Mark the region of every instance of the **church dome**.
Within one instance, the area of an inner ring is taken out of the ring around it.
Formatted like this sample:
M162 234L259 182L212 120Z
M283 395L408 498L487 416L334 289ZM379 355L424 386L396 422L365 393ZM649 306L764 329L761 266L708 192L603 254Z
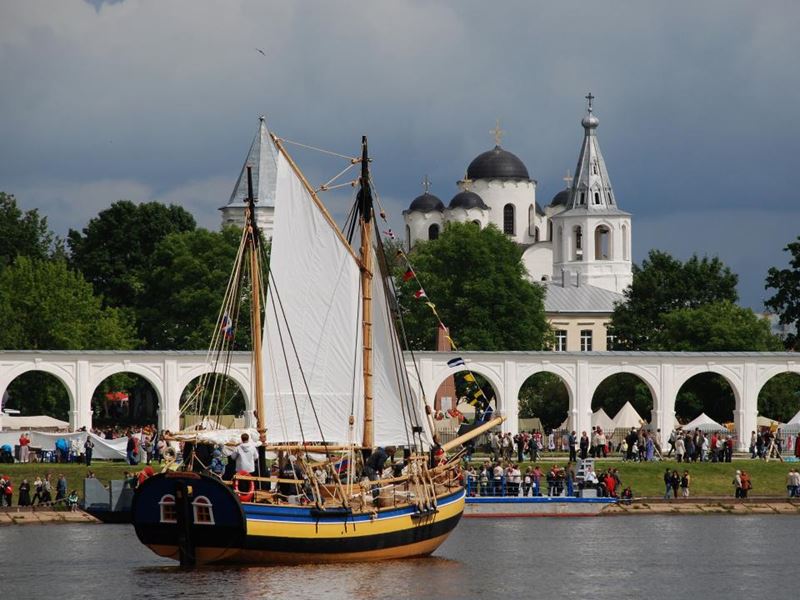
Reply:
M559 192L554 196L549 205L551 207L562 206L566 206L568 202L570 193L570 189L564 189Z
M443 211L445 207L442 201L437 197L429 192L425 192L413 200L409 208L409 212L415 212L413 211L422 212Z
M468 210L472 208L488 209L488 207L479 195L470 191L462 191L454 196L451 200L449 206L450 209L461 208Z
M498 145L493 149L482 153L471 162L467 170L467 177L472 180L487 179L530 180L529 174L525 165L516 155L503 149Z

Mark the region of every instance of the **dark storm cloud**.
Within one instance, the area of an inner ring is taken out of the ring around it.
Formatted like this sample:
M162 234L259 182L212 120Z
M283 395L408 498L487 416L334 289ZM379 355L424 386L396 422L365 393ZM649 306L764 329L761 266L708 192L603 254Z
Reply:
M742 302L759 308L766 268L784 261L780 249L797 234L800 211L792 178L800 84L793 64L800 46L793 29L800 12L795 2L757 4L726 1L654 3L316 2L64 2L5 2L0 27L0 189L16 193L22 205L39 207L59 231L81 226L102 207L119 198L184 202L203 224L214 226L232 187L262 112L279 135L339 151L356 152L360 134L369 133L378 185L399 230L400 212L419 191L421 177L428 173L439 196L447 202L470 160L493 144L489 131L500 117L505 147L519 155L539 182L538 201L544 205L560 189L565 169L574 169L582 133L580 125L586 91L595 93L601 145L621 207L633 213L635 260L655 246L685 257L693 252L718 255L740 273ZM315 183L338 171L338 162L298 150L298 158ZM347 200L338 195L335 210Z

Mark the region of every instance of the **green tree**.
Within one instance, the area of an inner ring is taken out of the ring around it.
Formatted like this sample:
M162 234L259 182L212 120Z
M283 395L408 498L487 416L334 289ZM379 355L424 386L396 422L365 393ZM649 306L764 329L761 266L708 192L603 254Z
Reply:
M36 209L24 212L18 208L15 197L0 191L0 269L12 263L17 256L25 256L36 259L44 259L48 257L54 241L54 235L48 229L46 217L41 217Z
M684 351L776 351L782 348L780 340L771 333L769 323L766 319L760 318L749 308L740 307L728 301L722 301L691 308L678 309L661 316L659 329L652 340L652 349L657 350Z
M544 372L539 372L527 379L521 388L519 396L519 418L526 418L538 417L545 429L552 429L557 427L568 417L569 403L569 397L567 389L563 381L556 375Z
M96 349L128 349L135 345L133 330L117 309L102 308L100 298L93 295L92 287L77 272L69 270L64 260L38 260L21 256L0 272L0 327L0 350L73 350ZM8 407L21 409L26 414L46 413L61 418L66 418L69 404L65 388L52 376L39 372L29 372L14 380L9 387Z
M19 256L13 264L0 273L0 323L5 324L0 330L0 349L52 350L131 349L135 342L132 328L122 317L119 310L102 307L100 299L93 294L92 288L79 273L69 269L65 261L44 261Z
M677 309L693 309L710 303L728 301L732 303L737 300L736 287L738 277L717 258L700 258L695 255L684 263L661 251L651 250L641 267L634 265L632 285L625 291L625 301L615 308L611 321L611 327L616 338L616 349L635 350L653 350L663 325L662 316Z
M758 410L761 415L783 422L790 420L800 409L800 374L787 372L776 375L766 382L760 391L758 397Z
M414 298L420 284L412 279L399 285L399 299L404 311L404 322L410 346L415 349L434 349L437 324L426 302L432 302L460 349L501 350L540 350L548 344L549 328L544 315L544 289L527 279L519 247L493 226L482 229L472 223L448 223L438 240L417 243L410 259L428 298Z
M800 237L795 241L790 243L783 249L791 254L790 268L779 269L775 267L770 268L767 275L765 288L776 290L773 296L765 301L765 306L775 311L779 316L779 323L786 325L794 325L796 331L786 337L785 344L788 349L797 350L800 346L800 338L798 334L800 330Z
M95 292L102 295L106 305L118 307L138 307L144 290L143 279L150 270L150 259L158 243L171 233L194 230L196 221L184 208L173 205L168 206L155 202L136 204L126 199L116 202L93 218L81 232L70 230L68 238L72 266L81 271L88 281L94 286Z
M218 322L218 315L240 240L241 230L230 226L221 232L212 232L202 229L168 235L159 243L150 260L150 268L142 279L145 301L140 309L140 335L145 339L148 349L206 349ZM249 321L245 314L236 333L237 346L246 347L249 337Z

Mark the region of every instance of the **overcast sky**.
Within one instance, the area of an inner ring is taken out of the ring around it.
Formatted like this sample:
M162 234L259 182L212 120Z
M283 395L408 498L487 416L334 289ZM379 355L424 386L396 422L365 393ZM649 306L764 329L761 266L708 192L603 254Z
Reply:
M758 310L767 294L762 286L768 267L788 264L782 248L800 234L800 209L796 183L800 97L799 39L800 3L715 1L663 2L415 2L158 1L0 0L0 190L13 193L24 208L38 207L58 234L83 226L95 214L118 199L179 203L193 213L201 226L219 227L219 207L226 204L262 113L278 136L349 154L357 153L361 134L369 134L376 183L396 229L401 230L401 212L420 191L425 173L433 182L432 191L448 203L470 160L494 144L489 131L500 118L505 148L520 156L538 183L537 200L544 206L563 186L563 176L578 160L586 92L594 93L599 138L620 207L632 213L634 261L639 262L652 247L686 258L693 253L717 255L739 274L741 302ZM313 183L320 184L339 171L341 162L319 154L291 149ZM342 195L329 198L335 213L341 214L348 199Z

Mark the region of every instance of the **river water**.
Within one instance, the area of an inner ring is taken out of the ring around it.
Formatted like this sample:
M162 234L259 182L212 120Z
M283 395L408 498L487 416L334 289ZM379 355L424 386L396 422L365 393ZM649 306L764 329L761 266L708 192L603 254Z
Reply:
M286 567L206 568L184 571L140 545L130 525L72 525L12 526L0 528L0 597L17 599L43 597L64 599L125 598L231 598L374 599L529 598L686 598L694 600L746 598L798 598L800 519L792 516L692 516L502 519L464 519L443 546L431 558L348 565L310 565Z

